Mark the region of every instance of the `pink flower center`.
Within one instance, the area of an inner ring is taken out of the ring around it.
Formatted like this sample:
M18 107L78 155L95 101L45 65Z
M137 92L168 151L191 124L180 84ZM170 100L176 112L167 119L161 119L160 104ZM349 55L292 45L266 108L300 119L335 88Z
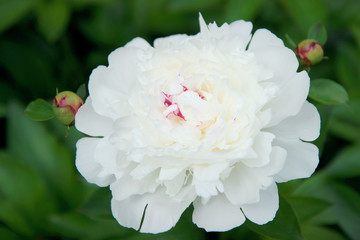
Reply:
M169 117L174 116L178 117L183 120L186 121L185 117L182 113L178 105L178 103L173 100L173 96L176 96L180 94L173 95L169 94L168 94L162 91L162 95L164 98L164 104L167 108L166 114L166 118L171 118ZM205 98L198 89L193 92L196 92L199 96L201 99L205 100ZM183 89L182 88L182 92L184 92L188 91L188 88L185 86L181 85Z

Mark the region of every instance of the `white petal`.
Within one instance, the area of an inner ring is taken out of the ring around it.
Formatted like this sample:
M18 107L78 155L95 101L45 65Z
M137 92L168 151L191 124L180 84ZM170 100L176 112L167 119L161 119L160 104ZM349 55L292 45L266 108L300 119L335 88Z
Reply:
M223 194L213 197L204 206L198 198L194 203L193 221L198 227L203 228L207 231L227 231L243 224L245 220L245 218L239 207L231 204L226 198Z
M253 26L251 22L247 22L242 20L238 20L240 21L236 21L232 22L229 26L230 26L231 33L243 40L243 42L244 42L246 46L251 37L251 33L252 29Z
M274 144L279 146L287 151L287 158L283 168L278 174L274 177L277 182L284 182L295 179L304 178L310 177L315 170L319 162L318 149L314 144L303 142L299 140L294 140L284 139L282 140L278 139L274 140Z
M116 73L119 70L114 70L114 68L108 68L104 66L99 66L93 70L90 76L89 85L89 93L92 100L92 104L95 111L100 114L109 118L116 119L126 115L129 111L128 100L129 95L132 91L131 90L134 79L128 76L127 78ZM124 69L125 72L128 71Z
M100 140L99 138L83 138L78 141L76 145L77 149L76 154L76 161L75 163L78 170L88 182L96 184L100 186L106 186L112 183L115 179L113 175L109 175L105 177L100 177L99 174L103 169L101 165L95 161L95 150Z
M113 131L113 122L111 119L101 115L97 114L94 110L92 106L92 101L90 97L89 96L83 105L82 105L75 116L75 127L80 131L88 135L93 136L103 136L110 135Z
M272 75L272 78L267 78L276 83L285 84L296 72L298 68L299 63L293 51L287 48L283 47L269 47L269 48L254 50L253 52L257 60L261 65L267 72L264 76L269 77Z
M265 108L271 109L272 114L272 118L267 127L273 126L277 124L286 118L298 114L301 109L303 104L307 97L310 85L309 78L308 74L304 71L296 74L284 84L282 89L279 91L277 96L269 102Z
M146 193L151 193L155 191L158 185L156 181L157 175L158 177L158 172L154 172L154 173L148 175L144 178L140 180L132 178L131 176L124 176L116 181L110 185L110 188L115 199L118 200L123 200L131 196L136 195L140 195Z
M154 48L157 49L165 49L178 48L179 45L183 42L189 39L189 36L185 34L177 34L175 35L171 35L171 36L159 38L155 39L154 44Z
M126 44L125 47L129 47L138 48L143 50L147 50L147 49L151 48L151 46L147 41L142 38L138 37L135 38Z
M193 167L193 177L198 180L201 181L214 181L219 180L220 176L220 175L224 170L228 168L229 164L228 162L224 162L220 163L214 163L207 165L197 165Z
M136 195L122 201L112 200L111 204L112 212L117 221L123 226L139 230L141 219L146 207L143 223L140 232L149 233L157 233L164 232L172 228L176 224L184 210L188 207L191 201L187 201L177 202L172 200L160 190L152 194Z
M260 200L258 203L250 204L243 205L241 208L245 215L247 219L248 219L257 224L261 225L273 220L279 207L279 199L277 187L275 183L271 184L267 189L263 190L260 191Z
M237 205L242 205L248 203L253 203L259 201L259 191L262 185L261 179L257 176L256 172L254 172L249 168L244 165L239 163L234 166L234 168L227 179L224 180L224 192L226 196L232 204Z
M320 132L320 116L315 106L306 101L303 105L299 113L292 117L287 118L281 122L277 125L267 130L282 138L297 139L299 138L306 141L313 141L319 136Z
M100 139L95 149L94 157L96 162L100 164L102 166L102 170L99 174L100 177L105 177L114 174L119 170L121 170L122 169L118 169L117 159L117 155L118 153L117 149L112 146L109 142L107 138L103 138L101 139Z
M268 30L266 29L258 29L254 34L249 46L249 50L252 51L258 49L268 48L280 46L281 47L285 46L284 45L282 40Z
M253 147L254 151L257 153L257 157L249 159L249 158L242 160L242 162L246 165L250 167L260 167L265 165L269 163L270 159L270 154L272 150L272 142L275 136L273 134L266 132L260 132L256 138Z

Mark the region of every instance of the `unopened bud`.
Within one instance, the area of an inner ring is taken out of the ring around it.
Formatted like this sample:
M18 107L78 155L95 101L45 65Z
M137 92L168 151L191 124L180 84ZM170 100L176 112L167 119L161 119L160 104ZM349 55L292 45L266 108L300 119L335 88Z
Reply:
M295 50L296 54L300 61L300 64L307 67L319 63L323 58L324 53L322 45L316 41L312 39L306 39L301 42L297 45Z
M63 124L68 126L73 124L74 123L75 115L80 107L83 105L83 100L76 94L70 91L65 91L56 95L54 99L53 98L53 102L52 106L55 117Z

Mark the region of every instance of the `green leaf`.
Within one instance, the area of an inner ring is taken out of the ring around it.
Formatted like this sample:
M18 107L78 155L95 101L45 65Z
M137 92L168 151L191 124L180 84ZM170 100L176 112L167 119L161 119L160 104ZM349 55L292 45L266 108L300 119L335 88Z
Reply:
M51 105L46 101L42 99L37 99L29 103L25 110L25 112L26 116L33 120L38 121L43 121L48 120L54 117L54 114Z
M287 198L287 199L293 208L299 220L299 221L303 222L308 220L312 218L322 212L328 208L333 204L329 202L322 199L310 197L296 196L292 196Z
M316 79L311 81L311 84L309 93L309 97L312 99L317 101L328 105L345 104L349 99L347 92L342 86L334 81L326 79Z
M135 232L122 227L118 223L114 218L91 218L81 213L77 212L71 212L52 216L49 220L51 225L49 226L51 230L61 236L70 238L83 239L124 239L126 235L130 234L134 234Z
M274 220L266 225L258 225L248 221L245 224L249 229L262 235L272 238L280 240L302 240L303 238L301 234L300 229L299 223L295 213L290 204L284 198L280 196L280 204L279 209Z
M10 226L24 234L29 235L33 235L33 230L41 225L36 224L40 222L48 215L52 214L55 209L55 205L54 200L47 190L47 189L43 180L37 173L10 154L4 152L0 152L0 195L4 200L0 200L1 204L0 218Z
M337 183L331 183L332 196L334 199L335 204L332 209L339 225L342 230L353 240L358 240L360 235L360 230L359 226L360 220L360 194L351 188L345 185Z
M308 39L313 39L320 43L320 44L324 45L326 43L327 37L327 33L325 27L321 24L320 23L312 26L309 30L308 35Z
M312 224L307 224L302 226L302 231L305 240L317 240L321 239L332 240L346 240L346 238L344 237L338 232L329 228L324 227L316 226Z
M219 2L219 0L184 0L180 1L176 0L170 0L168 4L169 9L172 11L197 11L200 9L202 9L210 7Z
M334 59L335 63L336 76L339 81L348 91L351 99L355 98L360 99L360 68L357 66L360 66L360 55L358 54L359 50L356 46L345 41L344 44L340 44L337 48L337 53Z
M340 105L335 107L332 115L329 122L329 129L331 132L333 134L348 141L353 141L355 142L360 141L360 100L352 101L347 104L349 105Z
M20 94L20 97L32 95L35 96L44 96L45 98L55 90L57 84L53 76L52 55L45 46L43 42L39 42L37 38L29 38L31 37L25 39L19 38L13 40L3 39L0 38L0 63L2 68L6 70L13 84L18 88L20 87L24 89ZM10 99L14 99L13 95Z
M343 149L327 167L325 170L326 173L332 177L339 178L345 178L360 177L360 158L359 160L360 152L360 144L357 144Z
M0 33L1 33L9 28L31 11L37 1L35 0L0 0Z
M0 235L3 239L10 240L16 240L20 239L20 236L16 235L15 233L4 227L0 227Z
M314 23L320 22L324 22L326 18L326 10L324 2L321 0L294 0L290 1L286 0L282 0L280 1L287 11L288 11L295 21L297 25L301 27L305 33Z
M20 160L28 166L35 170L38 174L45 178L51 192L59 201L63 201L70 206L76 207L82 201L84 185L80 184L79 180L75 179L75 166L74 162L75 156L70 153L68 149L63 146L44 126L42 123L33 121L23 115L22 108L19 104L13 102L8 105L8 116L7 143L9 151Z
M79 97L83 99L83 101L84 101L87 95L86 85L85 84L81 84L77 90L76 93Z
M225 21L228 22L232 22L240 19L247 20L253 20L255 16L256 17L259 12L260 8L264 5L265 0L244 0L240 1L236 0L229 0L225 6L224 17L225 15Z
M38 27L40 31L45 37L48 41L53 42L57 40L62 35L66 28L68 24L70 16L70 10L67 4L67 1L59 0L55 0L51 1L45 1L43 6L41 6L39 10L38 23Z

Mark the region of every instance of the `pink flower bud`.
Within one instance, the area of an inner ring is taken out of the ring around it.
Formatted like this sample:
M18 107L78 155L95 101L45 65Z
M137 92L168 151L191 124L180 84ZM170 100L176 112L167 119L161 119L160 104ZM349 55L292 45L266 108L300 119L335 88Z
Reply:
M69 125L73 125L75 117L76 114L78 110L83 104L83 100L76 94L70 91L63 91L55 96L52 106L55 117L63 124L69 126Z
M300 61L300 64L307 67L318 63L323 59L323 55L324 53L322 45L316 41L312 39L306 39L301 42L297 45L295 50L296 54Z

